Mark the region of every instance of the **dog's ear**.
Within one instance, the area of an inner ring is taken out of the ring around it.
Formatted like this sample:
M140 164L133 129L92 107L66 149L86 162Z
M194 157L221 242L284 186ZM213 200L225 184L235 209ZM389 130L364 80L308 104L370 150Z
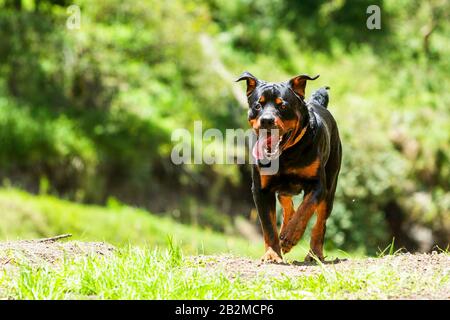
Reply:
M288 84L296 94L297 94L303 98L305 97L305 89L307 80L313 80L318 79L319 75L314 76L316 77L311 77L307 75L299 75L289 80Z
M237 82L244 80L246 80L247 86L246 95L249 96L250 96L255 89L259 81L257 78L250 73L246 71L244 71L236 81Z

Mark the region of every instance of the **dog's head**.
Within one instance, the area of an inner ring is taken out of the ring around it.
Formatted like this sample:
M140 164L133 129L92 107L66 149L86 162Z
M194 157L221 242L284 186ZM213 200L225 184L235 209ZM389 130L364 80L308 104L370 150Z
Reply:
M248 115L248 119L249 123L257 135L258 139L253 149L253 155L257 160L279 156L281 152L295 144L305 132L309 119L309 115L307 107L304 100L306 84L307 80L315 80L320 76L311 77L307 75L299 75L287 81L279 83L269 83L258 79L248 72L244 72L236 81L246 80L247 86L246 92L249 106Z

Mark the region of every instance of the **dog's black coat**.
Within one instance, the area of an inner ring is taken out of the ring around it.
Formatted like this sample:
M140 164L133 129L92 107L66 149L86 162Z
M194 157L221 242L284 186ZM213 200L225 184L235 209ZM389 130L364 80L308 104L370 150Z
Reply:
M267 178L261 176L260 169L261 163L253 164L252 173L253 182L252 190L266 241L266 248L270 247L277 252L278 235L276 224L274 228L275 193L284 196L296 195L303 191L305 196L310 194L310 199L313 210L323 201L326 205L326 219L330 214L332 210L338 175L340 170L342 154L342 147L336 122L331 114L327 109L329 98L327 88L321 88L313 93L309 101L304 101L304 92L306 81L315 79L308 76L300 76L283 83L267 83L246 72L238 80L247 80L247 93L249 106L248 119L255 131L262 129L283 128L296 123L296 130L282 132L292 140L300 138L297 143L281 145L282 152L279 158L279 169L277 173ZM295 232L295 226L289 226L291 230L281 230L280 238L283 251L289 251L291 246L296 244L299 239L289 239ZM274 122L266 121L262 122L261 119L268 119L272 117Z

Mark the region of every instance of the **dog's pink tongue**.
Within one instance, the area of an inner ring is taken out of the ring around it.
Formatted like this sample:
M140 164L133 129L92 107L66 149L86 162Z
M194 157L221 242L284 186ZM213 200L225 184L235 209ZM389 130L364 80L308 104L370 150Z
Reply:
M268 137L259 137L253 148L252 152L253 156L256 160L260 160L264 158L264 149L267 148L268 145L271 145L271 136L266 136Z

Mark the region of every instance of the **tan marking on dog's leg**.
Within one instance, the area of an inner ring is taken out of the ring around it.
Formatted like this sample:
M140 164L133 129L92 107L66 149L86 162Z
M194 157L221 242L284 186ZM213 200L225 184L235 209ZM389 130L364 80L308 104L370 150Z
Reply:
M317 218L314 226L312 230L310 244L310 251L306 257L304 261L315 261L314 256L322 261L324 260L323 251L324 238L326 229L327 209L326 201L322 201L317 208Z
M286 228L288 223L292 216L295 212L292 199L292 196L290 196L278 195L278 198L279 202L283 209L283 220L280 232L281 235Z
M260 173L261 189L265 189L268 185L270 181L271 176L269 175L264 175Z
M280 235L282 252L287 254L295 244L296 245L303 235L305 231L307 224L317 207L317 205L313 199L312 193L307 194L302 203L294 214L291 218L286 228Z

